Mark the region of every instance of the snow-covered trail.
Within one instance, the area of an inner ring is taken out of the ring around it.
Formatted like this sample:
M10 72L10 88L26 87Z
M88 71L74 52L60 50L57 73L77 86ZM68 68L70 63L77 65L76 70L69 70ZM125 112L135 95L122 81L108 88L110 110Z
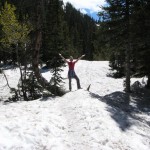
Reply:
M97 62L79 61L76 65L76 72L80 79L83 89L79 90L76 90L76 83L73 79L73 91L68 93L61 97L42 99L26 102L11 103L6 105L0 105L0 150L150 150L150 126L143 121L145 120L150 121L149 111L138 114L137 117L144 119L142 120L134 119L132 116L118 108L107 104L103 100L104 96L112 93L118 91L122 92L123 88L122 83L123 79L114 79L106 76L109 71L108 62ZM11 85L15 86L15 79L18 80L18 75L13 75L11 79ZM49 80L50 76L50 72L46 72L42 75ZM67 77L67 66L62 74L65 77ZM68 90L68 80L66 78L64 86ZM85 90L91 82L90 92ZM8 76L12 71L7 71ZM125 128L123 131L121 127Z
M87 61L81 60L75 64L75 71L80 80L81 84L81 86L83 89L87 89L87 88L91 83L90 91L101 96L106 96L104 95L110 94L117 91L123 91L124 87L123 86L123 78L119 79L115 79L111 77L109 77L110 71L109 62L107 61ZM66 77L65 83L64 85L67 90L68 88L68 82L67 75L68 67L65 67L63 73L62 71L62 75L65 79ZM73 79L72 83L73 91L77 89L76 85L76 81ZM137 80L133 78L132 80L131 78L131 84ZM138 79L139 81L143 80L142 79ZM46 76L45 77L48 79Z
M103 96L110 93L115 91L117 90L121 91L123 90L123 86L122 85L123 79L114 79L110 77L107 76L109 72L110 66L109 68L108 61L104 61L100 62L96 61L86 61L80 60L75 66L75 71L80 80L82 88L85 89L91 84L90 91L100 95ZM67 75L68 67L64 67L64 73L63 71L62 76L65 78L67 78ZM72 84L73 90L76 90L76 82L73 78ZM66 79L65 85L64 85L67 90L68 88L68 80ZM114 88L111 87L113 86ZM114 85L115 83L115 87Z
M147 143L149 140L150 136L147 136L144 130L148 130L150 131L148 127L142 129L142 127L140 132L137 128L141 126L140 121L133 121L136 125L130 126L132 127L126 130L128 131L123 131L116 122L112 119L112 115L110 111L107 110L111 109L111 107L106 105L106 104L101 101L101 97L97 98L92 98L92 94L88 92L83 90L78 90L80 91L75 91L68 94L63 97L63 103L58 103L59 111L60 109L66 121L66 126L67 136L70 140L69 149L72 150L76 149L85 150L124 150L126 149L131 150L140 149L144 150L148 150L150 145ZM123 124L126 123L121 117L116 115L120 120ZM133 119L130 117L128 117L128 120ZM122 115L126 116L123 111ZM140 134L142 134L144 138L143 137L142 139Z
M91 97L88 92L81 90L80 91L76 91L68 94L64 96L64 100L62 104L59 104L60 109L67 122L67 130L68 134L67 134L70 140L70 148L68 149L74 150L72 149L89 150L95 150L95 149L99 150L108 149L107 143L109 142L109 135L105 134L109 127L110 129L113 127L109 126L110 122L107 122L107 118L108 120L110 119L110 115L109 114L106 110L106 106L104 103L100 103L98 100L94 99L91 102ZM105 120L103 120L104 118L105 116ZM103 132L104 130L105 128L105 132Z
M14 103L7 105L1 105L0 108L0 150L17 150L15 149L24 150L89 150L144 150L148 150L150 145L149 137L149 133L150 129L138 121L136 123L133 119L134 124L129 128L125 131L122 131L117 123L112 119L110 111L108 111L109 107L99 99L92 98L89 92L82 90L77 91L71 92L65 95L61 98L52 99L44 100L39 100L28 102L24 102ZM122 123L124 118L118 117ZM130 119L132 122L132 118L127 118Z

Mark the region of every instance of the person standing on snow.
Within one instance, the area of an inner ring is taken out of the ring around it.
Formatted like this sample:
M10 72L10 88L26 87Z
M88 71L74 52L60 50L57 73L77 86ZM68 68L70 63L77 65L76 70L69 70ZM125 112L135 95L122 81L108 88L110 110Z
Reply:
M81 89L80 82L80 81L74 70L74 69L76 62L79 62L77 61L81 59L86 55L83 55L80 57L75 61L73 61L73 57L71 55L70 57L70 61L66 60L61 54L59 54L62 59L68 64L69 69L68 73L69 83L69 88L70 92L72 88L71 85L71 79L74 78L76 79L77 85L77 89Z

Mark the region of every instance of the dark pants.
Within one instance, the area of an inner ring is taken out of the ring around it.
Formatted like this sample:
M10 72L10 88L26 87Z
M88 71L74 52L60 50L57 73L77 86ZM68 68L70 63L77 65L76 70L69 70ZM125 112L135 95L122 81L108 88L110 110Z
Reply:
M69 90L71 91L72 88L71 83L72 78L75 78L77 83L77 89L80 89L81 88L80 84L80 80L79 79L75 73L74 70L70 70L68 71L69 85Z

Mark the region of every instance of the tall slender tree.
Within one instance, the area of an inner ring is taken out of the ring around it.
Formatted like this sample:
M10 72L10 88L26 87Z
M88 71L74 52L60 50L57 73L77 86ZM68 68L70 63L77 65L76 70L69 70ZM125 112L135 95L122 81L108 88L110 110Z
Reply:
M126 67L125 65L126 73L126 92L130 92L130 61L131 57L130 59L131 47L131 40L130 33L131 35L130 26L130 2L129 0L125 0L125 26L127 35L126 36L127 41L126 42L126 48L125 52L126 58Z
M102 18L102 20L100 23L100 28L102 31L103 35L105 39L104 43L105 48L109 49L110 54L111 52L110 58L113 58L111 62L112 67L118 70L120 68L121 74L125 74L126 76L126 91L129 92L130 92L130 63L131 59L130 57L132 49L132 45L131 32L132 22L130 19L130 17L132 13L133 1L131 0L107 0L108 6L104 7L103 8L103 12L100 13Z
M147 87L150 88L150 68L149 64L150 46L150 23L149 25L150 19L150 2L147 0L144 0L140 1L135 1L134 4L134 9L132 17L132 20L134 24L134 26L132 29L133 33L132 35L134 39L133 46L134 51L133 54L134 65L136 69L136 74L141 76L145 76L145 74L148 78Z

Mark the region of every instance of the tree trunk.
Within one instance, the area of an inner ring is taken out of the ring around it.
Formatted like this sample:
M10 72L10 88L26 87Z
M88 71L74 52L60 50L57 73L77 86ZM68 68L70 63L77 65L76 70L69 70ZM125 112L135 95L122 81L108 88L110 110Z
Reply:
M126 50L126 92L131 92L130 89L130 48L129 43Z
M148 77L146 88L150 89L150 75L146 76Z
M126 67L125 65L126 69L126 92L130 92L130 53L131 49L130 38L130 26L129 11L129 0L126 0L126 21L127 35L126 51Z
M51 91L50 85L48 81L43 77L42 76L39 69L39 54L42 42L42 14L43 0L38 0L36 16L37 17L36 20L36 29L33 36L34 36L33 39L33 59L32 63L33 67L33 70L38 82L39 82L41 86L49 91Z
M24 100L28 101L26 100L28 100L27 96L24 82L25 82L24 78L23 77L22 69L21 68L21 64L18 52L18 45L19 47L18 43L16 46L16 50L17 60L19 68L20 74L21 78L20 76L21 82L21 86Z

